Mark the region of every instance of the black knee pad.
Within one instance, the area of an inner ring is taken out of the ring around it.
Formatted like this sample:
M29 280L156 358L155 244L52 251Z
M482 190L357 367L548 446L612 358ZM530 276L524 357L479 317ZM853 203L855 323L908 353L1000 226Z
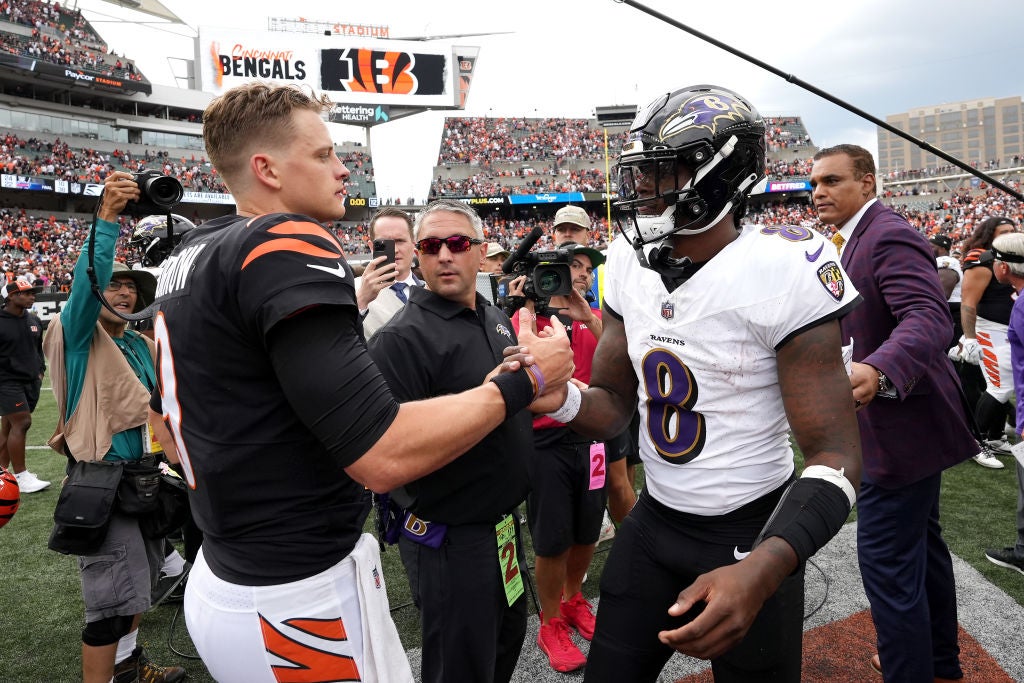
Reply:
M110 645L118 642L121 638L129 633L133 620L133 616L114 616L87 623L82 632L82 640L85 645L96 647Z

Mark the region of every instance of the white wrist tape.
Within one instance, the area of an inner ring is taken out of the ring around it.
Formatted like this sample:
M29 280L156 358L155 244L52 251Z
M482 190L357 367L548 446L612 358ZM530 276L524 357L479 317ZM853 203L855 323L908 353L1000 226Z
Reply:
M567 384L567 394L563 403L557 411L551 413L547 413L546 416L561 423L566 424L570 422L578 415L582 401L582 395L578 387L571 382Z
M852 510L856 502L856 493L853 487L849 481L844 475L844 467L837 470L828 466L818 465L813 465L805 468L800 478L815 478L824 480L829 482L840 488L847 497Z

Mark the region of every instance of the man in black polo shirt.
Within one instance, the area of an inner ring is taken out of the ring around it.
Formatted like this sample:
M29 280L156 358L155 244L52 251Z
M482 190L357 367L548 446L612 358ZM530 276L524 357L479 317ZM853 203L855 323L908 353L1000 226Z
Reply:
M517 516L511 513L525 498L528 486L526 459L532 444L531 417L525 410L507 419L458 460L393 492L391 497L407 511L399 544L415 602L421 611L423 638L422 679L425 683L447 681L510 681L525 637L527 610L519 561L523 559ZM456 393L481 384L502 361L504 348L517 343L509 318L475 291L483 243L481 221L472 209L458 201L438 200L428 205L417 217L417 247L426 288L412 289L408 304L370 339L369 351L396 398L403 402ZM447 425L436 425L439 439Z
M26 469L25 448L27 433L32 423L32 414L39 399L41 380L45 371L45 361L42 353L41 342L43 329L40 321L30 310L40 289L22 281L13 281L0 290L3 306L0 310L0 413L3 417L0 429L0 466L9 467L17 479L22 494L41 491L50 486L50 482L41 480Z

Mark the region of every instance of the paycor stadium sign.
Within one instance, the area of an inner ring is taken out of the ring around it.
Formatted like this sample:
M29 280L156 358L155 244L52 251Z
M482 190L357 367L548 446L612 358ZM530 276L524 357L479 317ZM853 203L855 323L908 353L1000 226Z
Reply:
M71 68L38 60L23 56L4 53L0 53L0 66L16 70L38 74L44 78L88 87L92 87L123 92L141 92L148 95L152 93L152 87L149 83L125 79L86 69Z

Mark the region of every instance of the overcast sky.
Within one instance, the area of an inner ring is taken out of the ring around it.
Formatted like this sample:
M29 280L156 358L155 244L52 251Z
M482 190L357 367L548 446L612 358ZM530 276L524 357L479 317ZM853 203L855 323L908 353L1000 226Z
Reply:
M327 3L322 0L163 0L188 26L152 28L123 19L151 20L101 0L78 0L78 5L115 52L133 58L151 81L173 86L184 68L171 58L192 59L195 31L199 26L266 29L268 17L389 26L391 37L497 32L509 33L458 40L481 49L465 114L482 115L589 117L597 105L645 104L660 93L696 83L712 83L730 88L750 99L765 115L800 114L817 146L854 142L876 150L875 126L786 81L629 6L609 0L521 0L470 3L447 0L379 0L367 3ZM737 0L718 2L646 0L646 5L799 78L880 118L915 107L978 98L1024 95L1024 3L1020 0L867 0L840 2L796 3ZM438 150L444 113L430 112L372 128L371 137L379 196L425 197ZM363 129L340 127L339 139L364 140Z

